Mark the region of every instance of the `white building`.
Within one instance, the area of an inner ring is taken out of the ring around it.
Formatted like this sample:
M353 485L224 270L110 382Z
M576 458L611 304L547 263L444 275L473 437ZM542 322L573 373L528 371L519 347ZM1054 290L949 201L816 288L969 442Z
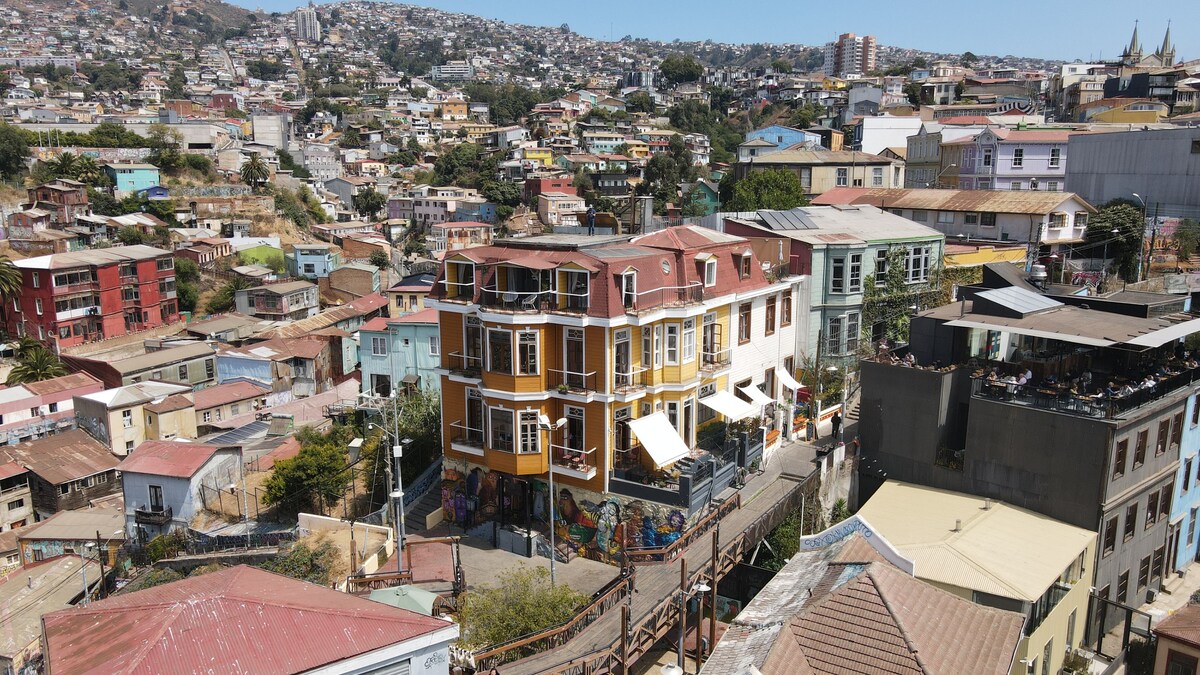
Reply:
M312 42L320 42L322 34L322 28L314 6L310 2L309 6L296 11L296 32L297 36L300 40Z

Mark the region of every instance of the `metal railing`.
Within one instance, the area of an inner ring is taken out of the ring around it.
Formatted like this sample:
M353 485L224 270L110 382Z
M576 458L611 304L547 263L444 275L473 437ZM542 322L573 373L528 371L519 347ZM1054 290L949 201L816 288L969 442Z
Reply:
M644 374L650 370L647 368L639 368L626 371L618 371L614 373L614 386L616 393L627 393L645 388L647 384L645 380Z
M482 306L493 308L499 308L507 311L544 312L552 308L551 298L554 291L524 291L500 290L495 287L484 287L479 301Z
M704 286L700 281L684 286L666 286L639 292L632 294L622 292L622 303L628 312L638 312L656 308L687 305L703 302Z
M557 298L565 297L566 300L559 309L568 311L587 312L589 296L588 292L580 293L575 293L558 290L554 292Z
M1138 389L1128 394L1086 396L1044 386L1011 383L998 380L989 381L982 377L973 377L971 392L973 396L1033 407L1039 409L1085 416L1100 417L1111 419L1191 385L1200 379L1200 367L1167 376L1155 382L1155 387L1148 389Z
M582 393L598 391L595 371L587 372L579 372L556 369L547 369L550 375L549 380L550 387L562 393Z
M727 348L713 352L701 351L701 369L706 370L717 370L731 365L731 349Z
M477 376L481 375L483 364L483 356L469 356L459 352L451 352L447 356L450 360L449 370L462 375ZM458 364L457 368L454 364L456 360Z
M444 278L441 282L445 287L445 296L443 299L449 300L466 301L471 301L474 297L474 289L475 285L474 281L468 282L454 282Z
M473 428L466 425L460 420L450 423L452 428L460 430L462 433L452 438L452 443L456 443L473 447L484 448L484 430L481 428Z
M585 450L555 444L550 444L552 463L557 467L593 475L597 468L595 455L596 447Z
M170 522L173 518L173 508L169 505L164 508L135 508L135 522L156 525L163 525Z

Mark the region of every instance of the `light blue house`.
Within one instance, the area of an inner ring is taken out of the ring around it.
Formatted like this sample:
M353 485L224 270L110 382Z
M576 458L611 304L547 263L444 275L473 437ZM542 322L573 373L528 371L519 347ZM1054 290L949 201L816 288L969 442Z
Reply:
M364 324L359 331L359 359L361 368L363 393L388 396L392 391L420 387L440 391L440 379L434 370L440 366L440 339L437 310L430 308L396 318L378 317Z
M1175 491L1176 498L1172 501L1167 542L1170 569L1185 570L1200 554L1200 533L1197 529L1197 521L1200 517L1200 485L1197 480L1200 464L1198 453L1200 449L1200 413L1198 395L1192 394L1187 401L1179 450L1179 464L1176 474Z
M160 186L160 173L158 167L145 163L110 163L103 166L104 171L113 182L115 191L119 193L129 193Z
M187 528L197 513L204 509L204 501L200 491L206 488L209 496L235 482L239 475L239 454L236 448L221 448L208 444L153 440L145 442L120 464L125 513L125 529L128 537L143 542L173 531Z
M481 199L463 199L458 202L454 220L463 221L480 222L492 224L497 222L497 204Z
M289 275L294 278L303 278L314 279L327 277L334 270L341 266L341 253L334 251L332 246L328 244L296 244L290 253L285 254L285 267Z

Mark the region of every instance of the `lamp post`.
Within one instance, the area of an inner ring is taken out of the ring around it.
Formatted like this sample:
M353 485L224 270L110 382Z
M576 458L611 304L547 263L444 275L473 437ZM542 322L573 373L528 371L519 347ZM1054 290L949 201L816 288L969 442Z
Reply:
M93 542L88 541L83 544L79 553L81 564L81 571L83 587L83 591L82 606L88 606L90 597L89 588L86 575L86 568L87 558L83 553L97 547Z
M694 595L708 592L712 589L703 581L699 581L690 589L686 590L682 587L677 592L680 605L680 627L678 647L677 663L664 665L660 670L662 675L685 675L686 671L684 664L687 615L687 601ZM698 638L699 636L699 623L698 625Z
M394 520L395 535L398 549L398 556L403 553L406 536L406 530L405 515L403 505L403 485L401 471L401 461L404 448L412 444L413 440L409 438L399 438L398 429L398 412L393 417L394 432L374 423L368 423L368 429L377 429L389 437L392 441L392 455L386 466L388 475L389 488L392 488L393 461L395 463L394 470L394 489L389 490L389 498L395 509L393 516ZM402 566L398 563L398 570Z
M551 435L550 454L548 463L549 491L549 498L548 502L549 514L550 571L551 584L554 588L556 580L555 571L556 553L554 535L555 524L554 507L556 499L553 480L553 444ZM551 433L567 425L567 420L564 416L552 424L547 415L539 414L538 419L539 429Z
M1149 268L1149 257L1152 252L1147 252L1144 256L1142 250L1145 245L1145 234L1148 216L1147 202L1136 192L1131 195L1138 200L1142 207L1142 226L1140 229L1137 277L1138 281L1142 281L1143 263L1143 258L1146 258L1146 267Z
M937 174L934 181L926 184L926 188L931 188L935 186L941 186L940 179L945 172L953 168L959 166L955 163L950 163Z

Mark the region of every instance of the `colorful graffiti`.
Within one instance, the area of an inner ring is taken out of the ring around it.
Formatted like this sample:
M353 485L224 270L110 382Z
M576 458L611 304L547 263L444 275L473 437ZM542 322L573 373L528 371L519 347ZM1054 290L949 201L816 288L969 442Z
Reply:
M680 538L687 525L687 519L681 511L666 505L556 486L557 498L554 509L556 545L570 549L574 555L619 565L621 550L667 546ZM443 475L442 504L445 517L464 529L492 519L522 525L529 523L543 530L549 514L548 501L549 485L541 478L519 479L479 467L446 468Z

